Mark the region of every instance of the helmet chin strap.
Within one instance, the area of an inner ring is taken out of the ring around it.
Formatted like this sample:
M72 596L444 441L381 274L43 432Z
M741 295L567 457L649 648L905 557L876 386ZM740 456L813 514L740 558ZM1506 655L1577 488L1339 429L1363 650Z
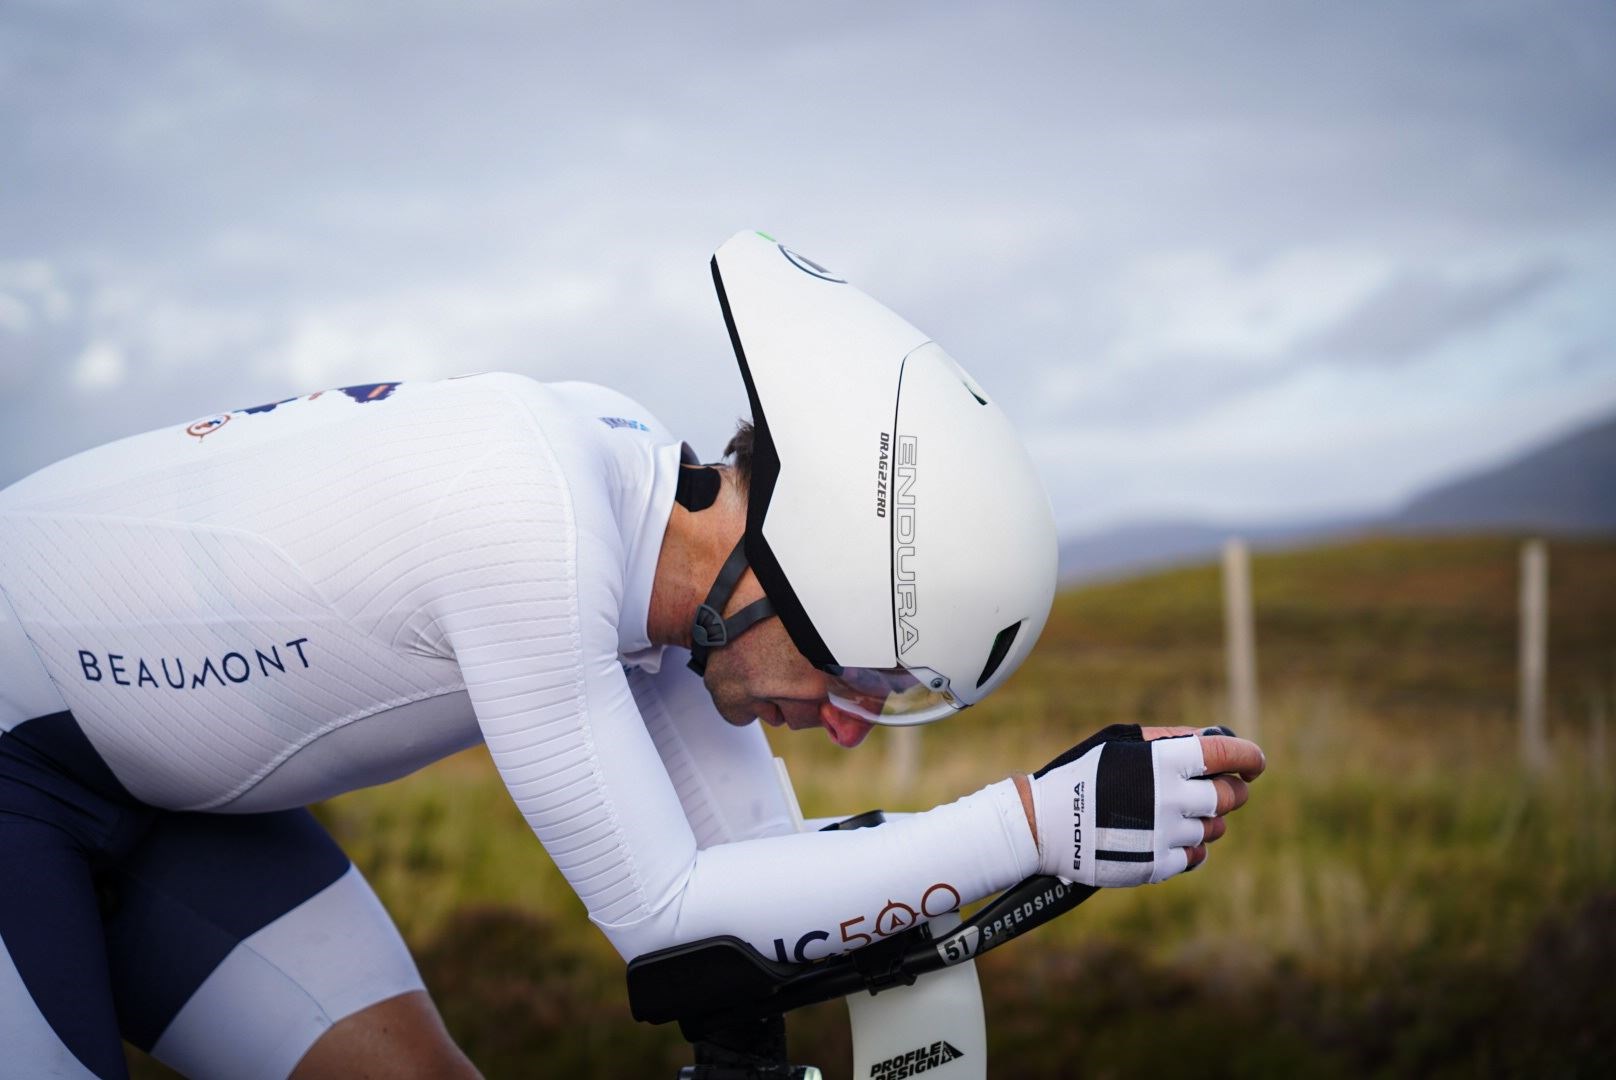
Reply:
M704 675L710 651L724 646L761 621L775 614L773 606L766 597L753 602L726 620L721 615L748 565L745 555L744 535L738 541L717 575L704 603L698 607L692 625L691 658L687 666L699 675Z
M774 615L774 610L767 597L756 601L726 620L721 615L748 565L744 551L744 533L721 568L704 602L698 607L693 621L690 669L700 675L704 675L710 651L722 647L759 622ZM681 445L681 460L675 496L676 501L688 511L697 512L707 509L715 503L721 490L722 478L717 468L701 464L693 449L686 443Z

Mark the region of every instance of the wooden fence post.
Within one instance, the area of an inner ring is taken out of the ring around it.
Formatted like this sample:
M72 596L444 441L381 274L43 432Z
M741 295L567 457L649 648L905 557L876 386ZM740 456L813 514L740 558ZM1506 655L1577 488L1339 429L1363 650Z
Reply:
M1606 725L1607 699L1601 686L1590 694L1589 762L1593 780L1597 786L1603 786L1607 777L1607 746Z
M1242 737L1255 739L1259 734L1255 649L1248 552L1245 543L1236 537L1225 541L1223 549L1223 588L1226 656L1228 673L1230 726Z
M1546 671L1547 627L1547 554L1542 540L1534 539L1522 545L1520 566L1519 703L1520 749L1523 763L1528 769L1541 770L1548 765L1548 757L1544 711L1544 687Z
M907 792L912 788L918 772L921 728L917 725L888 727L883 734L888 741L886 765L887 771L887 782L890 788L899 792Z

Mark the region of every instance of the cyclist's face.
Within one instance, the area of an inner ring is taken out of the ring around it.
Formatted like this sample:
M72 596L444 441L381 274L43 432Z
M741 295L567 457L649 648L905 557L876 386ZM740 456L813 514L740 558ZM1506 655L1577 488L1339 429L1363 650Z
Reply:
M873 724L830 705L826 677L799 654L779 620L769 618L710 656L705 682L722 717L738 727L759 719L768 724L798 730L824 728L835 743L849 749L863 741Z

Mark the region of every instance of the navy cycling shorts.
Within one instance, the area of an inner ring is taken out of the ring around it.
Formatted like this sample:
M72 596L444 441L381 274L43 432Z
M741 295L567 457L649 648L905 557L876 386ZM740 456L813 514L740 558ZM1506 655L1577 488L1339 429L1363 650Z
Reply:
M307 810L241 815L166 812L139 803L115 778L67 711L23 721L0 733L0 1060L2 1074L126 1076L121 1038L191 1075L285 1076L319 1035L341 1016L421 985L403 942L362 877Z

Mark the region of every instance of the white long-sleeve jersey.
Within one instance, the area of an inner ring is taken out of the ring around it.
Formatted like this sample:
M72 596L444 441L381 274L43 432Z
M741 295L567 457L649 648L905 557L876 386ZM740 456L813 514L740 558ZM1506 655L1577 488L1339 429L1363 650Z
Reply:
M767 954L801 961L856 946L1009 885L1036 869L1036 850L1010 782L875 830L795 835L759 729L725 725L698 680L650 644L646 626L652 582L676 486L680 444L637 403L601 387L490 374L432 383L378 384L324 392L135 436L67 459L0 491L0 591L58 696L121 783L139 800L167 809L245 813L290 807L396 777L483 738L512 797L591 915L625 957L723 932L739 935ZM0 676L39 663L0 656Z

